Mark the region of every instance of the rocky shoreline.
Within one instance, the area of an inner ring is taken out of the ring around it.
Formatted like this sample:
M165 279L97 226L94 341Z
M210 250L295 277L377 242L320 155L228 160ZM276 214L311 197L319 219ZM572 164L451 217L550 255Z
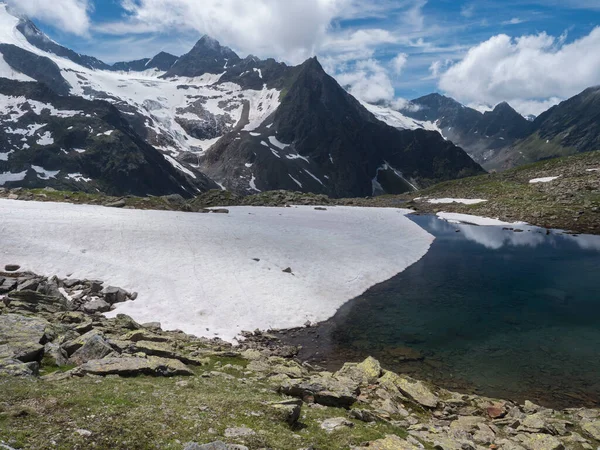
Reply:
M42 430L34 431L26 425L29 420L41 420L52 425L57 413L53 408L42 413L34 411L40 401L32 392L71 389L83 396L90 382L95 383L93 395L104 398L103 386L122 380L121 388L127 395L140 389L137 383L145 383L144 391L153 388L164 379L175 378L175 385L164 386L164 392L180 401L179 392L187 386L194 386L194 392L210 386L216 404L230 402L257 419L258 424L246 418L237 426L227 426L233 414L215 415L207 432L191 433L187 439L176 439L157 448L214 449L276 448L433 449L451 450L480 449L531 450L596 449L600 447L600 409L574 408L558 411L525 402L522 406L509 401L456 393L386 370L372 357L361 363L347 363L335 373L297 361L298 347L286 345L276 336L263 332L244 333L244 338L237 347L218 339L199 338L176 331L163 331L158 323L139 324L124 314L108 320L100 312L122 301L132 301L136 295L94 280L61 280L19 271L18 266L7 267L0 277L0 389L5 394L0 400L0 448L156 448L147 435L123 446L118 436L87 428L66 431L62 419L51 444ZM255 406L247 406L242 398L254 394ZM91 400L84 406L106 409L106 402L96 405ZM198 418L195 427L202 427L207 419ZM228 397L232 391L238 391L233 400ZM265 423L272 423L277 435ZM186 399L194 394L187 390ZM128 415L136 416L130 407Z

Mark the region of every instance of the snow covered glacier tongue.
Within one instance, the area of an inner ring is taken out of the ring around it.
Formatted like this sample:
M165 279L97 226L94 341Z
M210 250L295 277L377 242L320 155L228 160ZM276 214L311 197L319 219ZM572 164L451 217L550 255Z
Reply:
M178 329L198 335L215 336L230 340L244 330L296 327L309 321L320 321L331 317L341 305L373 286L394 276L416 262L426 254L434 238L406 217L408 210L340 207L330 207L324 211L308 207L281 208L241 207L230 208L230 214L206 214L112 209L94 206L0 200L0 266L13 262L39 274L99 279L141 294L136 301L120 305L112 314L124 313L141 322L160 321L166 329ZM291 267L292 274L283 271Z

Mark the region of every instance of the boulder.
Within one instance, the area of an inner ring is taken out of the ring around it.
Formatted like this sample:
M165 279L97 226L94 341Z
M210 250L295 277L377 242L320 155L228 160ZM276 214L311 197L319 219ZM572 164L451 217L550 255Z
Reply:
M184 450L247 450L249 448L241 445L227 444L220 441L216 441L211 443L201 445L196 443L187 443L184 448Z
M57 344L53 343L46 343L44 349L44 363L52 366L59 367L66 366L68 363L68 353Z
M16 279L12 278L0 278L0 294L5 294L17 288L18 282Z
M74 352L71 356L69 360L70 363L78 366L92 360L98 360L104 358L113 353L113 349L101 335L97 334L87 339L84 345Z
M335 418L330 418L325 420L321 422L320 427L327 432L330 433L341 429L354 427L353 423L342 417L337 417Z
M366 360L358 364L354 363L347 363L334 375L339 376L343 376L351 379L362 385L368 385L376 383L379 378L380 378L382 370L379 361L369 356Z
M86 344L88 340L92 339L97 336L102 336L102 333L98 330L94 329L80 336L75 339L65 342L61 347L66 351L69 356L73 355L74 353Z
M109 375L132 376L138 375L173 376L183 375L188 376L194 375L194 373L178 360L172 360L155 357L142 358L138 357L112 357L87 362L79 368L82 373L104 376Z
M553 436L546 434L541 434L537 434L519 435L516 437L527 450L564 450L565 447L559 439Z
M119 328L123 329L132 330L136 330L141 328L141 325L134 321L131 317L124 314L118 314L113 320L114 325Z
M372 442L366 447L356 447L355 450L420 450L421 447L418 447L403 439L395 435L389 435L382 439Z
M188 359L173 348L173 346L169 344L164 342L144 341L139 341L134 343L134 351L143 353L147 355L154 356L162 357L171 359L186 360Z
M4 344L0 345L0 358L12 358L20 361L26 363L37 361L40 362L44 354L44 346L38 343L32 342L16 342L14 343Z
M401 393L422 406L429 408L436 408L439 402L439 398L422 382L408 377L398 375L388 371L386 371L383 376L379 379L379 383L383 386L389 388L395 388Z
M5 264L4 270L7 272L15 272L19 270L20 269L20 265L12 264L7 264L6 266Z
M141 325L142 327L151 331L157 332L158 331L162 331L162 327L160 322L149 322Z
M27 317L15 314L2 314L0 317L0 352L5 358L9 357L25 362L40 361L43 355L44 345L49 339L47 338L51 328L50 323L42 319Z
M104 288L101 292L104 297L105 301L112 305L113 304L126 302L128 298L128 292L120 288L112 286L107 286L109 287Z
M307 371L295 361L277 357L272 357L267 359L256 359L251 361L247 367L251 371L271 375L286 375L292 378L300 378L306 375Z
M4 359L0 359L0 379L2 376L19 377L28 377L37 375L37 370L36 372L35 367L30 364L23 363L23 362L15 359L9 358Z
M598 441L600 441L600 420L596 420L596 421L587 422L582 425L582 429L593 438Z
M363 422L371 423L383 420L377 414L372 411L361 409L353 409L349 411L349 416L354 419L359 420Z
M111 304L100 298L96 298L84 304L82 308L86 312L90 314L110 312L111 308Z
M280 386L279 391L283 394L304 399L311 398L314 402L325 406L340 407L348 408L356 402L359 389L358 383L348 378L328 376L322 374L314 376L307 380L287 380Z
M291 426L295 425L300 417L302 404L302 400L293 399L280 402L272 403L268 405L275 410L277 416L281 419L286 422Z
M132 331L123 336L123 340L127 340L133 342L138 342L142 341L151 342L157 342L162 343L170 341L167 337L156 334L146 330L141 329L139 330Z

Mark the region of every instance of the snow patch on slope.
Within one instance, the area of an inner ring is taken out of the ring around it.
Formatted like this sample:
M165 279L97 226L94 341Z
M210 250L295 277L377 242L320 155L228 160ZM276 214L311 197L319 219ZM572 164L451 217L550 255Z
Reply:
M557 176L554 176L556 177L547 177L532 179L529 182L530 184L547 183L551 182L561 177Z

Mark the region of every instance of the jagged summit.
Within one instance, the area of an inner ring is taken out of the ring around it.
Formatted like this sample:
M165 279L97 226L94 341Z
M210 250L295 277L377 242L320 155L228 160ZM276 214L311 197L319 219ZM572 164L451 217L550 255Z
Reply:
M204 35L194 46L188 53L180 57L169 70L165 76L166 78L179 76L182 77L195 77L203 75L207 73L214 74L219 74L224 72L228 67L232 67L241 61L240 57L232 50L229 47L221 46L217 40L206 35Z

